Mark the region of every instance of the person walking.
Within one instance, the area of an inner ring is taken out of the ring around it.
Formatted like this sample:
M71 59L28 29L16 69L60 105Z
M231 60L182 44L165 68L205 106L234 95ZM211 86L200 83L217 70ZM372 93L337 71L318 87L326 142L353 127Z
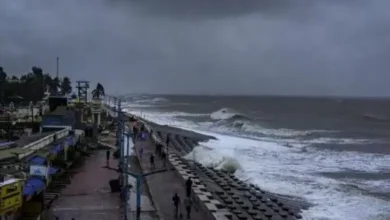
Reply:
M150 156L150 162L152 171L153 170L155 169L155 160L153 152Z
M193 183L191 177L190 177L186 180L185 185L186 183L186 195L189 199L191 197L192 185Z
M192 204L192 202L190 198L188 197L187 196L184 200L184 204L186 211L187 220L190 219Z
M180 203L180 198L176 192L172 198L173 203L174 207L174 215L176 219L178 216L179 207Z
M166 168L167 161L165 149L164 151L162 148L161 153L161 158L163 162L163 167Z
M140 160L142 160L143 152L143 148L141 145L139 151L139 156Z
M110 150L107 150L106 153L106 165L108 168L109 164L110 154Z

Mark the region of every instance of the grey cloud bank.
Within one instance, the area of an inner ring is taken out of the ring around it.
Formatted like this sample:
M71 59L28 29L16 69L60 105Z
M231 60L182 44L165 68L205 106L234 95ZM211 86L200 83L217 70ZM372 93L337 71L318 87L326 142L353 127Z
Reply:
M111 93L145 92L149 93L260 94L390 96L390 18L390 1L386 0L320 0L316 1L298 0L273 1L269 0L165 0L122 1L116 0L0 0L0 63L9 74L19 74L27 72L32 65L37 65L54 74L56 56L61 57L61 73L69 76L73 79L88 79L101 82Z

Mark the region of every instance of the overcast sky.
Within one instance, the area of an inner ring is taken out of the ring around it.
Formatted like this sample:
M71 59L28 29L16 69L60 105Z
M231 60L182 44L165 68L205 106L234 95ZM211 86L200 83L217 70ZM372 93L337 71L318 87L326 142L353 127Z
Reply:
M55 75L55 59L60 56L60 74L70 76L72 80L100 81L109 93L145 92L149 93L258 94L352 95L390 96L390 0L32 0L0 0L0 65L10 74L19 75L30 70L31 66L36 65Z

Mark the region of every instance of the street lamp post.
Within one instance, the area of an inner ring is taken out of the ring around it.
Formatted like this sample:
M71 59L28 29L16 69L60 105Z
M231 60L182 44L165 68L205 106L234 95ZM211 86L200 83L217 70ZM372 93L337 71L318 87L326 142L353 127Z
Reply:
M169 171L168 169L164 169L146 173L138 173L126 172L122 170L118 169L115 169L107 166L103 168L105 168L119 172L123 174L127 174L135 178L136 180L136 212L137 220L140 220L141 207L141 203L142 185L142 181L145 177L158 173ZM125 215L126 219L124 220L127 220L127 215Z
M125 179L124 180L125 199L125 212L124 217L125 215L125 220L129 219L128 218L127 213L128 215L128 209L129 191L129 186L128 188L129 182L128 177L127 175L129 167L128 159L129 160L130 144L130 139L131 135L130 131L127 131L125 134L127 138L127 144L126 149L127 150L123 149L124 152L123 153L125 157L124 160L124 164L123 175Z
M129 169L128 160L128 155L130 151L130 143L132 135L129 128L126 133L124 124L123 113L121 110L121 100L114 97L114 102L118 102L117 111L117 120L118 124L117 131L117 138L118 148L120 152L120 158L118 168L116 169L106 166L105 168L116 171L121 173L122 178L123 182L124 201L125 211L124 215L125 220L129 219L128 218L127 212L128 208L129 189L128 174L136 179L136 219L140 220L141 206L142 182L145 177L154 174L168 171L168 169L164 169L146 173L135 173L129 172L128 167ZM127 139L126 151L125 152L124 139L125 135Z

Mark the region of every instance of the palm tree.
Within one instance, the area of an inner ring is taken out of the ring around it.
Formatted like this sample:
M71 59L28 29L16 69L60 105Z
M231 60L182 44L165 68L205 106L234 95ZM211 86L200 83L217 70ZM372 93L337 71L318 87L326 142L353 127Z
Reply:
M99 82L96 87L92 92L93 99L94 98L99 98L106 95L105 94L104 88Z

